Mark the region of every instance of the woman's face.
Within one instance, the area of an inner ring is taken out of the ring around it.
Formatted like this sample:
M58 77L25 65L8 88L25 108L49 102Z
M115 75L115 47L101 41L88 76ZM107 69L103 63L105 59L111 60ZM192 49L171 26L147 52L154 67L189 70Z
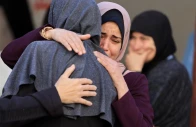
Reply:
M117 24L113 22L107 22L103 24L102 23L101 32L102 30L101 35L101 37L100 46L111 59L116 60L120 52L121 47L122 43L122 39L121 34L119 28Z
M145 58L145 63L150 62L155 57L156 53L156 48L153 38L151 37L138 32L134 32L133 31L132 36L130 40L130 43L131 51L136 52L134 53L140 54L147 53L146 60Z

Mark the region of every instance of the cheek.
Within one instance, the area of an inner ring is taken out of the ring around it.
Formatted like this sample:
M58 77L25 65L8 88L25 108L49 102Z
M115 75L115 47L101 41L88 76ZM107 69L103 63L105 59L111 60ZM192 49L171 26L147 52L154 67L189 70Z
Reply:
M120 52L121 46L121 44L117 44L115 45L111 45L109 49L110 49L111 56L112 56L116 58L117 58Z
M132 49L134 45L134 43L131 39L129 43L129 44Z

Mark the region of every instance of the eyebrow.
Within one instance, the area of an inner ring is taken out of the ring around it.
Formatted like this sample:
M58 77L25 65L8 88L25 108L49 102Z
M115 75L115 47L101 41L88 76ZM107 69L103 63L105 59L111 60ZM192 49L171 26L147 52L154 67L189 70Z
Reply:
M111 36L114 37L116 39L121 39L121 37L118 37L114 35Z
M121 37L117 37L116 35L112 35L112 37L114 37L116 39L121 39ZM100 33L106 35L106 33L102 32Z

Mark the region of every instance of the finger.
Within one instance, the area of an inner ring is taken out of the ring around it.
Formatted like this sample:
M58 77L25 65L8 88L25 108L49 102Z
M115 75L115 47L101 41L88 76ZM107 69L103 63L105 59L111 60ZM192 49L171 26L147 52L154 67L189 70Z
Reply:
M98 62L102 65L108 70L107 65L107 63L103 60L99 58L97 58Z
M81 40L86 40L90 39L91 35L90 34L86 34L84 35L78 35Z
M76 36L75 39L77 43L78 47L79 45L80 50L79 50L81 53L81 55L86 53L86 50L85 50L83 42L81 41L78 35L77 34L77 38Z
M64 40L63 42L62 40L62 43L67 50L72 51L72 49L70 45Z
M73 45L73 50L78 51L76 52L80 55L82 55L82 49L80 45L83 43L78 37L79 36L75 33L72 33L70 36L71 41L72 39L71 43L72 41L71 45Z
M86 91L94 91L98 88L94 85L83 85L83 90Z
M83 104L88 106L92 106L92 102L86 100L82 98L79 99L75 102L78 103Z
M92 84L93 83L92 80L85 78L79 78L81 79L77 79L80 84Z
M94 51L94 55L98 58L106 60L108 59L108 57L101 53L96 51Z
M100 53L96 51L94 53L97 58L97 59L107 70L107 66L109 62L108 60L109 58L101 53Z
M77 45L75 45L75 42L73 38L74 38L72 33L67 36L70 36L66 38L66 41L71 47L74 51L74 52L78 53L79 52L78 49Z
M70 66L70 67L66 69L62 76L68 77L72 74L75 69L75 65L74 64Z
M97 93L93 91L83 91L81 95L83 97L92 97L97 95Z

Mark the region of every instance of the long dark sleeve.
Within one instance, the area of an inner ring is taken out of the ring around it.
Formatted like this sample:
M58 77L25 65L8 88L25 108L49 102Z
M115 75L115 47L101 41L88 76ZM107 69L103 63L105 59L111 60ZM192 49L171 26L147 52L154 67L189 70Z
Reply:
M116 113L119 120L123 127L152 127L153 125L152 121L154 116L152 107L150 103L148 88L148 84L147 80L145 76L138 73L130 73L125 76L125 80L129 88L129 92L126 93L121 99L114 102L113 103L112 105Z
M46 116L58 116L63 114L62 104L61 103L60 98L57 91L55 87L49 89L38 92L35 93L27 96L22 97L16 96L12 96L11 99L5 98L1 98L0 101L0 125L3 124L7 123L11 124L12 122L23 121L40 118Z
M6 65L10 67L11 68L13 68L20 57L24 51L25 49L31 42L41 40L45 40L40 34L40 30L47 26L51 26L48 24L45 25L30 32L19 38L14 40L7 45L4 49L1 54L2 59Z

